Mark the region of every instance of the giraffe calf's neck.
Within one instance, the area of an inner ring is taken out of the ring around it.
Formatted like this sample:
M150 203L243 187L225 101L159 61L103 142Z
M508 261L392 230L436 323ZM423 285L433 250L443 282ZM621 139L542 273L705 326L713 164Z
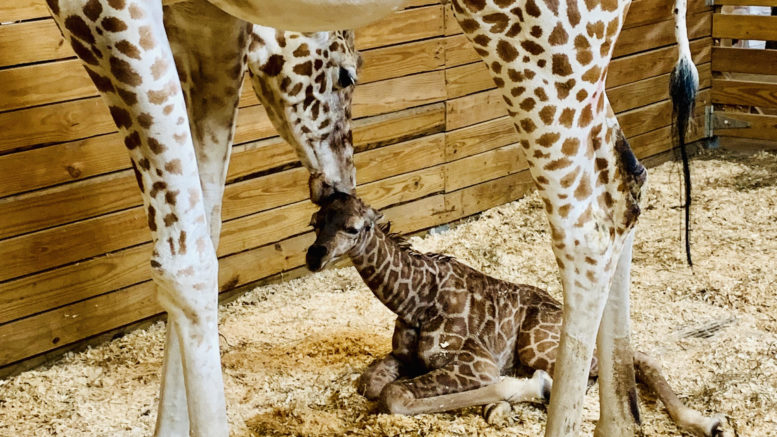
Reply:
M495 407L498 403L548 399L550 379L544 373L552 374L556 361L562 321L562 305L545 291L529 285L512 283L491 277L449 256L415 251L402 237L390 233L388 225L378 224L382 215L352 195L338 193L323 202L323 207L311 217L318 238L307 254L308 267L315 271L343 256L349 256L364 281L379 300L398 316L392 343L392 353L370 366L361 378L360 389L369 398L378 398L389 412L408 414L427 413L476 405L487 404L487 415L504 409ZM661 374L659 364L639 351L632 359L639 378L661 399L680 428L700 436L719 436L719 419L706 417L682 404ZM599 371L595 358L591 365L590 377L595 379ZM536 375L530 379L513 378L514 374L525 374L533 371Z

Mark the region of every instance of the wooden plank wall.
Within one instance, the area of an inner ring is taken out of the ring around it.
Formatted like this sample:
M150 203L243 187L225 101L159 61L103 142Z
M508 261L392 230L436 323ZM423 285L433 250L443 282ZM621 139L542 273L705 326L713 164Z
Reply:
M0 366L7 366L160 313L149 274L150 237L127 155L106 108L47 13L42 0L24 0L0 6L0 28L0 308ZM517 136L485 67L467 41L451 13L436 0L412 0L406 9L357 32L357 45L366 60L354 98L356 162L360 194L394 221L396 228L408 233L450 222L521 197L531 185L525 162L516 145ZM314 207L307 199L306 173L287 144L278 138L257 98L245 86L238 117L236 138L223 207L224 226L219 249L221 291L226 291L304 264L304 251L313 239L307 224ZM608 80L609 97L639 157L647 157L670 149L670 107L667 94L669 73L676 58L670 0L635 0L617 45ZM711 11L702 0L691 0L689 23L693 52L701 73L700 114L710 98Z
M717 43L712 49L712 68L714 76L712 84L712 101L728 118L749 123L749 127L743 128L715 129L715 135L723 137L724 143L736 144L748 149L747 142L740 139L768 141L775 143L770 145L755 141L765 147L777 146L777 50L771 49L724 47ZM716 8L713 18L713 38L725 39L777 41L777 16L735 15L723 14L721 8ZM770 6L777 7L777 0L716 0L716 5L753 6Z

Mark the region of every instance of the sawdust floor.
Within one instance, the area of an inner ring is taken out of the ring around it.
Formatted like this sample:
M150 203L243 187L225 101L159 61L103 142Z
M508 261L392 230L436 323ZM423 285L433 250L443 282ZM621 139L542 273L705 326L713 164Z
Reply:
M777 436L777 262L777 154L738 155L719 151L706 153L694 159L693 248L696 264L693 274L685 265L681 241L681 212L672 206L679 204L680 177L677 163L667 163L652 169L634 250L633 285L633 333L637 347L656 356L683 400L704 412L718 412L727 416L727 430L742 436ZM453 413L405 417L377 414L374 406L355 392L355 380L372 359L388 353L393 316L366 289L352 268L343 268L257 289L222 308L222 350L229 414L233 435L486 436L541 436L547 414L543 406L525 405L514 407L515 424L501 428L488 426L475 408ZM83 435L120 436L149 435L153 427L164 336L162 323L86 351L67 355L56 364L0 381L0 436ZM445 233L412 239L418 249L450 253L499 278L546 287L558 298L560 291L541 204L535 194L494 209ZM651 397L641 396L645 436L679 435L662 406ZM591 435L598 412L598 394L595 386L588 393L585 406L585 435Z

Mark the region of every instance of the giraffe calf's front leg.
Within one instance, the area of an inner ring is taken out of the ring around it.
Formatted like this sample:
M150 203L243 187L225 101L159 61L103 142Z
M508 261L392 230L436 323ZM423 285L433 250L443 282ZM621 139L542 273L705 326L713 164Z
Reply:
M368 399L373 400L377 399L380 395L383 389L389 384L397 380L401 374L402 363L393 354L389 354L383 358L377 360L366 369L360 378L358 386L358 391Z
M385 387L380 396L381 403L385 410L393 414L403 414L410 415L443 412L468 407L502 402L515 403L535 401L548 402L551 388L551 380L545 371L537 370L531 378L518 378L503 376L489 384L459 391L454 391L464 386L452 387L429 386L431 382L439 385L439 381L456 381L454 371L443 368L410 380L394 382ZM428 392L445 394L424 397L423 394ZM469 384L477 384L474 380L468 378Z

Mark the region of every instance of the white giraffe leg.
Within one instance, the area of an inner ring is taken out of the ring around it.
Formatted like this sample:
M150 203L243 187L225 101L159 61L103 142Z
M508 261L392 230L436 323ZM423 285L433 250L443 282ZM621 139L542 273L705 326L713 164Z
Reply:
M635 433L639 420L638 400L636 390L632 348L630 338L629 289L633 239L635 230L631 229L619 258L597 337L597 349L599 369L600 417L595 430L595 436L606 437L631 436Z
M59 1L51 0L49 4L55 19L103 96L128 148L143 196L154 248L151 261L153 278L156 283L159 301L166 311L179 347L171 342L166 360L169 367L177 367L178 358L174 352L180 350L191 435L225 437L228 433L218 346L217 319L217 262L208 229L196 161L178 76L163 25L161 4L156 2L137 3L81 0ZM170 373L161 389L177 391L171 396L161 393L162 423L169 417L176 417L174 425L160 432L171 433L185 428L181 410L180 375Z
M164 360L162 371L160 396L154 436L184 436L189 434L189 420L187 408L186 389L184 381L183 368L181 357L181 348L179 342L179 335L172 320L168 320L166 327L166 338Z

